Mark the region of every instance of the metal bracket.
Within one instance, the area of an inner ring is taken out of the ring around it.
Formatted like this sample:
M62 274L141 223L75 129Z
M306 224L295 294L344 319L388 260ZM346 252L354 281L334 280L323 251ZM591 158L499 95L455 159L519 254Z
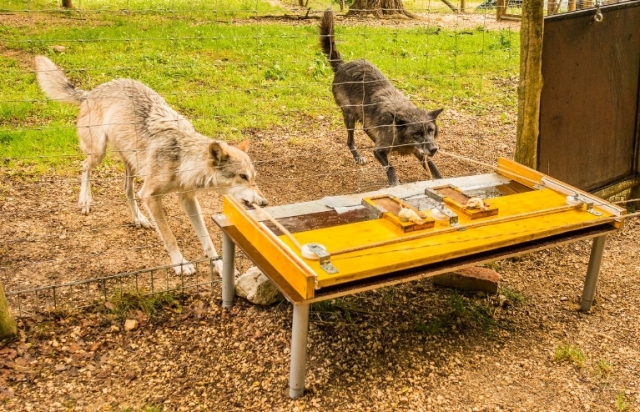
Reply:
M335 274L339 271L331 264L330 259L330 254L326 252L326 250L318 245L313 243L306 246L319 257L319 262L320 266L323 270L329 274Z
M455 227L459 225L458 216L457 214L453 212L453 211L443 204L437 206L437 209L441 212L449 217L449 223L451 227Z
M431 188L425 188L425 195L430 198L436 201L439 204L435 207L441 212L449 217L449 224L453 227L458 226L459 222L458 219L458 215L446 206L444 202L444 196L437 192ZM455 186L450 185L445 185L453 188Z
M579 201L585 204L588 210L593 208L593 200L590 199L578 193L577 193L572 196L576 201Z
M444 201L444 197L434 190L435 189L430 188L426 188L424 193L425 193L426 196L440 203L442 203Z
M575 189L567 185L545 177L543 177L542 182L545 187L568 196L574 196L578 195L583 197L589 201L585 202L592 207L595 203L601 209L619 218L624 217L620 209L614 206L602 201L594 196L590 196L587 194L576 193ZM600 212L587 210L591 213L597 216L601 216Z
M578 193L577 193L573 195L574 199L581 202L586 205L586 210L587 212L596 216L602 216L602 213L597 211L593 208L594 202L593 200L585 196Z

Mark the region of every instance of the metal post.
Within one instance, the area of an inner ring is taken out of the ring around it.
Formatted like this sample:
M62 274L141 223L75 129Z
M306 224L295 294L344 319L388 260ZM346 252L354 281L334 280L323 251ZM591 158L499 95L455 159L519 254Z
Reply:
M289 395L292 399L298 398L302 396L304 392L305 372L307 349L307 341L309 314L309 304L302 304L293 307L293 319L291 345L290 374L289 384L290 388Z
M222 274L222 296L223 300L222 305L224 309L229 309L233 306L235 295L235 285L234 281L235 265L235 245L231 238L227 234L223 232L222 237L222 263L223 267Z
M605 245L606 235L594 238L592 246L589 264L585 281L580 310L587 313L591 308L595 295L597 282L601 265L603 253Z

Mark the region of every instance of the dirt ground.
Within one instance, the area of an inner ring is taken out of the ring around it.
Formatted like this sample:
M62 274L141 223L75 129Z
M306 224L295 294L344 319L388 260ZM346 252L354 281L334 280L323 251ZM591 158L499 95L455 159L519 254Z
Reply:
M259 308L239 299L231 312L222 311L219 284L211 290L188 294L151 315L135 309L125 317L138 320L139 328L126 332L124 319L107 306L50 316L38 314L19 319L20 338L0 345L0 410L15 411L303 411L427 411L640 411L640 259L640 223L631 218L620 232L609 237L598 286L597 300L590 314L577 312L591 244L585 241L491 264L501 275L501 297L459 293L434 287L429 279L351 296L311 309L305 396L297 401L287 398L290 336L292 308L287 302ZM80 216L77 209L80 158L70 160L77 166L78 174L33 175L27 168L0 168L0 278L8 292L169 264L168 257L154 231L132 228L124 196L121 167L104 165L94 177L95 208L89 216ZM361 134L356 139L370 163L356 167L345 145L345 131L327 119L307 119L311 134L296 130L247 131L261 189L272 204L284 204L385 187L387 177L371 156L369 140ZM492 165L499 156L514 157L515 113L478 118L447 108L442 115L440 149ZM200 246L175 199L164 202L185 257L192 259L202 257ZM490 169L437 154L436 163L446 177L485 173ZM402 183L426 178L415 159L392 157ZM207 217L220 211L219 198L213 193L200 196ZM207 224L218 249L221 237L208 217ZM237 263L242 272L252 264L239 253Z
M502 276L502 293L512 298L502 307L497 296L458 295L450 290L437 289L427 280L356 295L314 309L311 319L305 397L294 401L287 398L291 305L282 303L270 308L255 307L240 299L232 312L222 312L219 285L209 292L188 295L179 306L172 306L151 318L140 311L128 315L140 321L139 329L125 333L122 319L100 308L53 319L43 315L20 320L20 338L0 349L0 410L246 410L507 410L520 411L637 410L640 406L639 343L638 224L631 219L620 233L610 237L605 254L596 304L589 315L576 311L591 245L587 241L493 264ZM3 169L2 236L2 279L8 291L168 264L168 257L152 231L132 228L124 201L121 171L116 167L104 167L95 178L96 209L86 218L76 211L78 176L37 176ZM318 119L315 135L296 140L296 132L283 130L254 134L251 153L258 167L260 186L274 205L381 188L387 179L377 163L356 167L344 145L344 131ZM492 164L498 156L513 157L514 125L501 119L475 118L448 110L440 138L442 150ZM185 255L192 259L202 256L196 239L173 199L165 203ZM437 161L445 177L484 173L483 167L438 156ZM403 182L425 179L422 170L414 159L393 158ZM213 193L201 197L206 215L219 212L220 203ZM584 359L561 361L555 353L564 347L582 351ZM216 246L221 244L215 227L208 221ZM239 269L246 270L251 263L239 255ZM455 301L461 301L465 309L456 311ZM363 135L359 145L370 148ZM480 308L487 316L478 318Z

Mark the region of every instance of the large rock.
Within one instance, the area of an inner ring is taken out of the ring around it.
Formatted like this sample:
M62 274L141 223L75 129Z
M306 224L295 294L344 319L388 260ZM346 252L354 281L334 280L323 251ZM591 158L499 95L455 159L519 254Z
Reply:
M236 279L235 286L236 295L247 299L249 302L260 305L270 305L276 302L283 300L284 298L280 291L273 284L257 267L252 267L245 273Z
M500 276L496 271L488 268L480 267L476 267L463 268L451 273L446 273L432 277L432 280L435 285L469 291L481 291L490 294L497 294Z

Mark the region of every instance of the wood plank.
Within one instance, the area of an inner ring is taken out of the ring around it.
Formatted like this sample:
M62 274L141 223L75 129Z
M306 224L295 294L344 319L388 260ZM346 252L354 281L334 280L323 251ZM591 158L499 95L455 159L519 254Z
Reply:
M556 190L561 187L560 193L567 195L578 193L593 201L595 205L598 205L607 212L620 216L626 214L626 209L622 207L612 204L586 191L572 186L559 180L522 165L510 160L503 158L498 158L498 173L507 176L513 176L514 180L519 178L522 182L521 176L534 181L539 184L547 186L552 186L551 189Z
M542 61L542 75L544 79L540 103L540 133L537 149L538 161L534 167L573 186L589 191L595 191L638 174L637 161L639 95L640 87L640 37L637 32L640 25L640 1L627 1L602 6L603 21L594 23L595 10L584 8L573 13L565 13L544 17L544 27Z
M292 233L300 232L317 229L331 227L351 223L369 220L373 217L371 213L368 209L362 207L342 213L338 213L334 210L325 211L325 212L294 216L278 219L279 223ZM282 235L281 231L268 220L263 223L278 236Z
M615 232L608 224L564 233L544 239L514 245L446 261L437 262L432 264L386 274L349 283L341 284L321 289L315 292L313 299L304 299L289 285L287 281L260 253L235 226L224 225L220 227L259 269L268 277L292 304L312 303L366 291L417 280L452 271L461 268L521 255L558 246Z
M507 184L499 185L495 187L499 192L505 195L509 195L531 191L532 189L515 181L511 181Z
M364 252L357 252L347 255L338 256L332 259L332 264L340 271L337 275L323 274L318 274L318 287L321 288L335 284L349 282L390 272L453 259L468 255L538 239L561 233L567 229L567 225L563 224L561 216L556 225L551 229L541 232L533 232L520 229L517 234L511 233L504 235L493 235L479 228L480 233L485 232L486 236L480 240L471 240L462 236L447 239L437 238L430 238L428 243L408 242L398 246L393 250L381 248L373 248ZM600 224L594 222L573 226L577 229ZM372 264L362 257L377 256L377 262Z
M542 179L545 175L531 168L511 160L502 157L498 159L498 167L496 171L497 173L528 187L533 187L534 184L540 184Z
M586 240L616 232L610 225L601 225L560 234L540 240L515 244L510 246L449 260L390 273L376 277L368 278L357 281L324 288L317 291L314 297L309 303L332 299L353 294L422 279L462 268L531 253L576 242L582 240Z

